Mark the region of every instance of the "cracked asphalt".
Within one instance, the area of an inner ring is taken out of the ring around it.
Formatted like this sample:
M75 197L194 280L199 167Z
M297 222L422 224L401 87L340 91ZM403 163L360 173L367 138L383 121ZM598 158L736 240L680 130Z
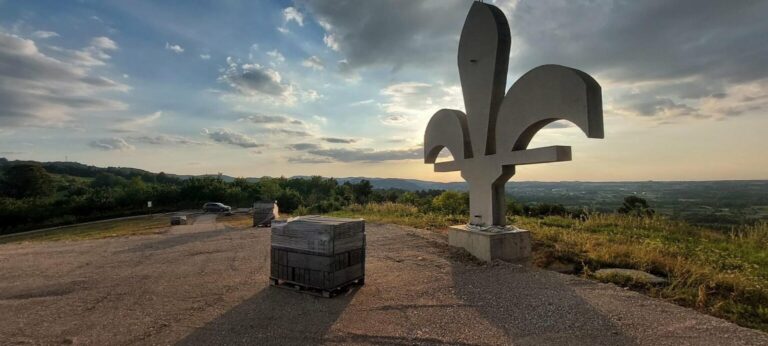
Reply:
M268 286L269 229L234 230L216 222L215 215L202 215L191 225L173 227L163 234L85 241L12 244L0 245L0 344L93 344L97 345L162 344L388 344L623 345L768 345L768 335L607 284L598 283L571 276L509 264L477 265L456 251L448 250L444 234L391 225L368 224L367 229L368 254L366 284L330 300Z

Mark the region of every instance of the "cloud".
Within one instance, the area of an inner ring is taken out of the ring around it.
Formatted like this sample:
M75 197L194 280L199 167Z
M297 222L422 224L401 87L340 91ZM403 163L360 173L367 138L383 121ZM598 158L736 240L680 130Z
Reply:
M284 22L287 23L291 21L293 21L299 25L299 26L303 26L303 22L304 18L303 14L299 12L296 8L292 7L288 7L283 10L283 14Z
M117 50L118 48L117 44L114 41L107 37L96 37L91 40L91 46L94 47L104 50Z
M371 104L375 102L375 100L371 99L367 99L365 100L354 102L349 104L349 106L358 106L362 105Z
M267 52L267 54L271 59L272 57L272 62L273 64L277 64L281 63L285 61L285 58L277 49Z
M57 33L52 31L36 31L31 34L32 38L44 39L61 36Z
M134 146L128 143L122 138L116 137L112 138L107 138L95 140L90 142L89 145L90 146L97 149L109 151L128 151L136 149Z
M762 57L768 56L768 45L762 44L768 25L761 14L768 12L768 2L743 2L728 4L716 0L700 1L693 0L670 2L656 0L630 3L619 6L608 4L567 2L558 4L529 2L521 2L510 15L510 26L522 45L511 61L518 69L527 69L542 61L561 62L581 67L593 73L599 72L615 80L668 80L697 75L734 80L752 80L768 76Z
M288 146L290 150L302 151L311 150L321 148L317 145L312 143L298 143L296 144L292 144Z
M327 163L331 163L334 161L328 158L312 156L303 155L301 156L294 157L290 157L286 160L290 163L299 164L314 164Z
M323 149L309 150L309 154L330 158L336 161L345 162L374 162L400 160L414 160L422 158L423 152L423 148L401 149L376 151L372 149L348 149L340 148L338 149Z
M289 135L292 136L305 137L312 136L309 132L302 130L296 130L281 128L272 128L271 131L275 134Z
M93 111L108 111L125 109L127 105L113 99L100 96L102 92L130 90L128 86L94 74L90 69L89 64L84 64L75 56L66 54L70 59L57 59L40 52L34 41L0 32L0 126L60 126L71 121L78 115ZM94 52L109 46L100 41L95 41L102 47L92 46L85 49ZM62 50L66 53L71 51Z
M379 117L379 118L381 122L382 123L386 125L399 126L404 126L409 124L410 123L409 119L402 115L392 114L394 115L384 115Z
M257 124L282 124L303 125L303 121L295 119L280 115L270 115L256 114L239 119L242 121L248 121Z
M356 139L346 138L326 137L322 137L321 140L329 143L346 144L350 144L355 143L358 141Z
M211 56L210 54L201 54L199 55L200 59L205 60L210 60Z
M438 67L447 66L455 72L455 51L463 23L471 2L455 0L413 1L409 0L377 1L357 1L341 2L333 0L300 0L298 4L313 16L325 31L324 42L328 47L343 54L348 62L348 67L353 70L369 66L383 66L397 69L407 65L421 67Z
M463 109L463 101L460 88L456 86L447 86L440 84L434 84L418 82L405 82L392 84L384 88L380 92L387 100L379 105L386 114L379 116L380 122L386 125L395 126L412 126L423 121L425 126L427 121L437 110L445 108Z
M264 147L265 145L258 142L253 138L241 133L232 131L228 129L222 128L211 131L207 129L203 129L203 134L207 136L214 141L220 143L229 144L246 148L253 148Z
M319 57L315 56L310 56L310 57L306 59L302 62L302 66L316 70L322 70L324 69L324 65L322 61Z
M334 51L340 51L340 46L338 41L335 35L333 34L325 34L323 38L323 42L324 42L326 46Z
M184 52L184 48L177 44L171 44L167 42L166 41L165 48L167 50L169 50L177 54L180 54Z
M292 90L291 86L283 82L281 75L275 70L263 67L257 64L239 64L232 58L228 56L227 61L228 66L218 80L225 83L242 95L251 96L259 96L282 97L286 98L291 96Z
M161 117L162 117L163 113L162 111L157 111L153 113L145 116L138 117L128 120L124 121L115 126L112 130L119 132L132 132L137 131L146 127L152 124Z
M603 85L605 93L617 95L612 106L628 116L641 116L663 121L672 117L705 118L723 118L729 114L713 114L703 107L715 95L721 95L728 89L768 79L768 69L764 59L768 54L768 45L764 44L768 24L761 13L768 12L768 2L741 2L729 4L714 0L670 2L655 0L620 4L615 1L607 3L566 2L562 3L519 2L509 14L515 49L510 60L510 68L517 74L545 62L558 63L576 67L596 76ZM741 101L732 99L720 101L729 103L728 108L744 108Z
M310 89L306 89L308 90L301 90L300 92L301 100L309 102L314 101L322 97L321 93L320 95L316 90Z
M312 118L319 123L323 125L327 124L328 119L325 117L317 115L313 115Z
M768 2L746 1L732 4L714 0L687 0L671 2L660 0L625 2L616 0L597 2L567 2L517 1L497 2L507 16L511 31L510 77L514 79L540 64L553 63L575 67L595 76L602 85L607 108L623 109L628 116L647 116L654 111L659 119L673 116L723 118L726 114L707 114L703 108L713 95L723 95L725 90L747 85L763 85L768 76L765 60L768 50L765 40L768 24L762 14L768 12ZM344 56L338 66L341 72L350 73L363 68L382 67L396 71L409 67L430 73L449 84L458 79L456 68L456 50L463 23L471 2L450 0L338 2L333 0L299 0L297 4L323 28L325 44ZM728 99L729 106L720 109L743 109L752 113L763 111L736 99ZM645 94L643 102L615 97L610 105L611 96L627 95L635 92ZM403 113L404 118L412 119L412 115Z
M652 94L642 93L623 95L620 107L630 113L642 116L654 116L671 117L691 115L698 113L696 109L683 103L679 103L667 97L658 97Z
M138 142L143 143L154 145L202 145L206 144L206 143L188 138L183 136L172 135L162 134L156 135L144 135L131 137L127 138L134 142Z
M107 37L95 37L90 41L90 45L80 50L70 50L58 48L54 48L54 50L60 50L70 55L73 63L77 65L89 67L106 65L106 61L112 58L107 52L116 50L120 47L115 42Z

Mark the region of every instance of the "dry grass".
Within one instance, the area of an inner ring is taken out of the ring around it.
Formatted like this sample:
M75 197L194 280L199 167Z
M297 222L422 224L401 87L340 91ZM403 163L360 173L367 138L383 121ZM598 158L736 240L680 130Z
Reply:
M728 234L661 218L647 219L615 215L593 215L586 222L562 218L529 219L521 218L516 220L518 225L533 231L535 243L534 256L535 264L544 267L555 261L574 263L579 266L583 275L588 276L595 270L608 267L639 269L668 278L670 284L662 287L646 286L633 286L653 296L663 298L750 327L768 331L768 251L765 241L768 230L765 223L737 229Z
M21 234L0 239L0 244L26 242L53 241L61 241L59 240L72 241L126 236L139 235L161 233L167 230L169 226L169 220L167 216L163 215L156 215L132 219L104 222L85 225L75 225L61 228L45 232L29 234Z
M228 227L235 229L245 229L253 227L253 214L234 214L228 216L222 215L217 218L217 222L222 223Z
M343 217L362 217L370 222L399 224L424 229L440 229L465 222L462 217L430 213L425 214L420 212L416 207L409 205L394 203L384 203L376 204L373 203L365 205L352 205L341 211L334 212L329 214L330 216Z

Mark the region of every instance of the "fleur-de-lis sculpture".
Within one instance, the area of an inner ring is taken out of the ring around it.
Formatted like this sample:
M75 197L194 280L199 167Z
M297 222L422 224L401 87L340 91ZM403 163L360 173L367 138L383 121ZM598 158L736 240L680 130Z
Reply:
M579 70L557 65L545 65L534 68L518 79L505 94L510 44L510 31L505 15L495 6L474 1L466 20L459 41L458 64L466 114L458 110L442 109L433 115L426 128L424 142L425 163L433 164L436 172L460 171L463 179L468 182L470 194L470 224L486 226L505 226L505 184L514 174L516 165L564 161L571 161L571 148L567 146L555 146L527 149L528 145L535 134L549 123L559 120L567 120L575 124L590 138L603 138L603 125L601 87L591 76ZM453 155L454 161L435 163L442 148L447 148Z

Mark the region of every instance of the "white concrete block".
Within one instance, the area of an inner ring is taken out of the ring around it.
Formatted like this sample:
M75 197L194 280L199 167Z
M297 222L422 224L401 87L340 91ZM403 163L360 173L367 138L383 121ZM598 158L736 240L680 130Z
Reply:
M485 231L478 228L464 225L450 227L448 235L448 241L450 246L463 248L478 259L488 262L497 259L512 262L519 262L528 260L531 256L531 250L532 238L529 231L511 227L495 227L498 231Z

